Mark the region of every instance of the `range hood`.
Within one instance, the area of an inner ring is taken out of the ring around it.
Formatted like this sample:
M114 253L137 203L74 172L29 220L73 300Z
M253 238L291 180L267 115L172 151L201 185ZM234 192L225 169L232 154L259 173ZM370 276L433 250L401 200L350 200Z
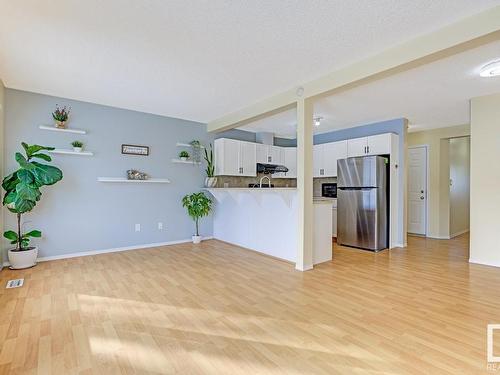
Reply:
M290 170L288 168L282 165L271 164L267 164L257 163L257 172L266 174L283 173L287 172Z

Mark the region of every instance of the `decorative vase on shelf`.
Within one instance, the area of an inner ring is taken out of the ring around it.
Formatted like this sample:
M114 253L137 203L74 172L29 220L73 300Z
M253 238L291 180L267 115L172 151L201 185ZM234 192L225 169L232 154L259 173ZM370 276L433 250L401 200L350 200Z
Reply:
M66 127L67 121L61 121L55 120L55 127L61 129L66 129Z
M209 188L213 188L216 187L217 183L217 177L206 177L205 180L205 187Z

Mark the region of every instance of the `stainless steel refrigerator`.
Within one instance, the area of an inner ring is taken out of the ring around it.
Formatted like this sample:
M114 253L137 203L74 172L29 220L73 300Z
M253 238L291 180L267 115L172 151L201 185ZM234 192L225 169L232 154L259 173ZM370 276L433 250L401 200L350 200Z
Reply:
M388 187L386 158L379 156L370 156L366 157L355 157L338 160L338 166L337 239L338 244L376 251L384 249L388 247Z

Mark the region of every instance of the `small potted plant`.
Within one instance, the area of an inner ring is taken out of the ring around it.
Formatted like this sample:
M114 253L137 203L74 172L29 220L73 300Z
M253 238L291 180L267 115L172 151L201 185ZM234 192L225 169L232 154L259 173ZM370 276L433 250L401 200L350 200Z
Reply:
M189 215L195 222L195 226L196 230L195 235L192 236L192 240L194 244L199 244L201 241L201 237L199 234L199 219L209 214L211 210L212 206L212 201L202 192L184 196L182 200L183 207L187 209Z
M205 187L210 187L208 188L215 187L217 184L217 177L214 176L215 170L214 162L213 157L213 151L211 143L209 146L210 150L205 149L204 152L204 158L207 164L205 171L206 172Z
M65 106L61 108L57 105L56 104L56 109L52 114L53 118L55 121L55 126L58 128L64 129L66 128L66 124L68 120L71 108L68 108Z
M181 151L179 154L179 156L180 160L185 161L187 161L189 157L189 153L186 151Z
M4 233L4 237L8 239L12 245L16 245L16 248L8 250L8 258L12 269L21 269L31 267L35 265L38 252L38 247L29 246L30 238L35 237L41 237L42 233L38 230L33 230L26 233L22 233L22 215L30 211L34 208L41 197L40 187L55 184L63 178L62 171L57 167L35 161L40 159L49 162L51 161L50 156L39 151L50 150L55 148L36 145L29 145L23 142L22 145L25 151L25 155L18 152L14 155L20 169L18 169L3 179L2 186L5 191L3 201L3 205L7 207L10 212L16 214L17 222L17 231L9 230Z
M83 150L83 142L79 141L73 141L71 144L75 152L82 152Z

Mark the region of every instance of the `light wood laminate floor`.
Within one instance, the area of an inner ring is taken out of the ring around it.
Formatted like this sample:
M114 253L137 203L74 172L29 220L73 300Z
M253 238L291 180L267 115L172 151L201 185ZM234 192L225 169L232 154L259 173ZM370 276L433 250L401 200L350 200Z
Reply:
M335 246L334 260L305 273L295 271L292 265L214 240L198 245L186 244L40 263L36 268L22 271L2 270L1 275L2 289L9 278L25 277L25 287L0 291L0 374L341 374L475 374L488 372L486 357L486 323L500 323L500 269L466 263L468 236L464 235L454 240L442 241L411 237L408 248L385 251L378 254Z

